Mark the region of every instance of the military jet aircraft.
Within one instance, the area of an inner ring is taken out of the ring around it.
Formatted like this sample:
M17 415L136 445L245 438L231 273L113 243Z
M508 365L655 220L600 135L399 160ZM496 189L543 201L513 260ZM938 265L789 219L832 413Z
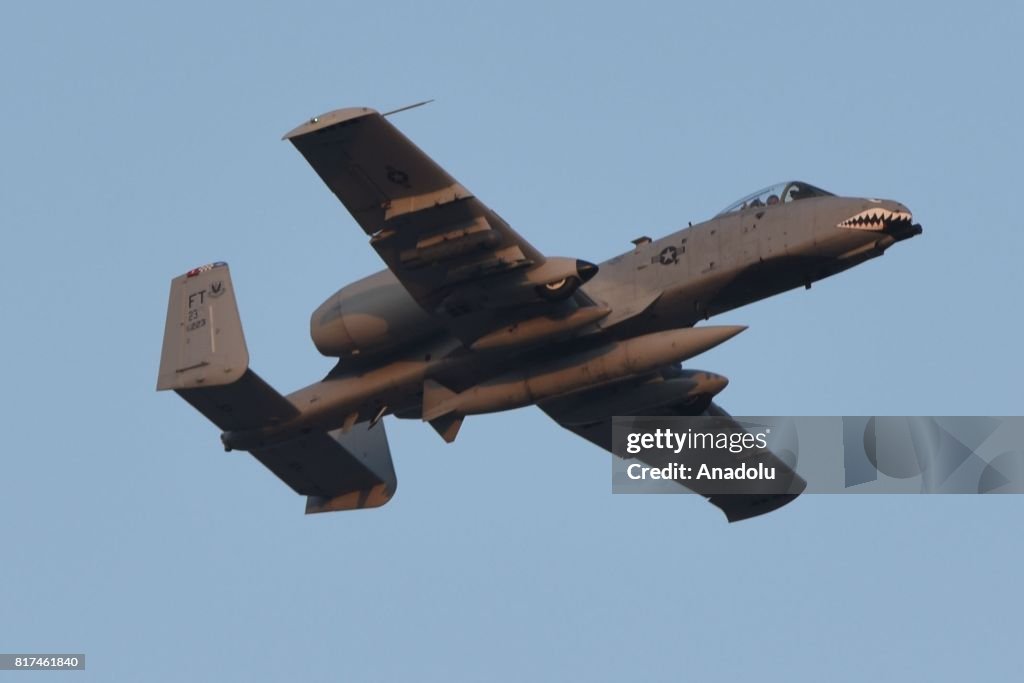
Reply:
M172 281L157 390L174 390L221 429L225 449L248 451L299 494L307 496L306 513L380 506L393 497L397 482L382 420L386 415L426 421L447 442L454 441L466 416L536 405L562 426L610 452L612 415L729 415L712 401L729 381L719 374L681 367L688 360L742 332L743 326L698 325L712 316L840 272L879 255L895 243L921 233L908 208L896 201L838 196L802 181L786 182L747 196L709 220L655 240L640 237L629 251L597 265L579 257L546 256L402 134L383 114L363 107L338 110L313 118L285 135L349 211L387 268L338 290L311 314L311 337L318 351L339 361L324 379L284 397L251 370L227 263L220 262L193 269ZM784 506L804 489L805 482L771 452L762 457L785 473L783 489L705 496L734 522Z

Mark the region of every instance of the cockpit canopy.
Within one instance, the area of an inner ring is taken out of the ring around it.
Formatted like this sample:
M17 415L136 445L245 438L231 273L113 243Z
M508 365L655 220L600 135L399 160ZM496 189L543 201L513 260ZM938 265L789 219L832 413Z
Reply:
M719 216L748 208L770 206L812 197L827 196L834 196L833 194L804 182L798 181L786 181L771 186L749 195L732 204L717 214Z

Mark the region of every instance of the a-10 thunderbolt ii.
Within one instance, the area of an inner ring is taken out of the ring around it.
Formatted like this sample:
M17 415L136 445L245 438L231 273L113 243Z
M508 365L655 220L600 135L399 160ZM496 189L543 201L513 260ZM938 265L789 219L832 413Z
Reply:
M368 108L345 108L314 118L285 135L357 221L388 268L341 288L311 314L311 337L319 352L339 361L324 379L284 397L251 370L227 264L214 262L173 279L157 388L174 390L220 428L225 449L248 451L306 500L306 512L375 507L390 501L397 483L382 419L386 415L427 421L448 443L454 441L466 416L536 405L561 425L610 452L612 415L728 415L712 401L728 382L724 376L679 365L741 332L744 327L697 325L712 316L840 272L881 254L891 245L921 232L905 205L889 200L837 196L801 181L786 182L746 197L707 221L658 239L640 238L629 251L596 265L579 257L547 257L402 134L383 114ZM761 459L781 469L786 488L729 495L704 494L733 521L765 513L791 501L806 483L773 453L764 452Z

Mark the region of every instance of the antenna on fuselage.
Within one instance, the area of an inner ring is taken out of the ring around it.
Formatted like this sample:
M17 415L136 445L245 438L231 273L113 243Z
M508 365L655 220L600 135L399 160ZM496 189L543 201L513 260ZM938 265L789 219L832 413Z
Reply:
M402 112L425 105L433 102L435 100L433 99L423 101L396 109L387 112L381 115L385 117Z

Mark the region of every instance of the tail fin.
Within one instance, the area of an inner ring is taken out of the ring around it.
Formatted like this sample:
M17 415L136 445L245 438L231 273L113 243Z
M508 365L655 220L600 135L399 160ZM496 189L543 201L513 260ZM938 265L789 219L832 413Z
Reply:
M174 390L221 429L227 431L251 429L284 421L298 414L298 409L248 368L249 358L227 263L218 262L194 269L172 281L171 285L157 390Z
M172 281L169 300L157 390L184 389L230 384L240 379L248 367L249 359L227 263L218 262L194 269Z
M191 271L172 280L157 389L175 391L225 432L252 430L284 423L300 414L299 409L252 371L227 263L217 262ZM250 452L265 466L298 493L307 496L306 513L376 507L389 501L396 490L397 482L383 424L374 429L366 422L350 427L350 432L313 430L293 439L255 448Z

